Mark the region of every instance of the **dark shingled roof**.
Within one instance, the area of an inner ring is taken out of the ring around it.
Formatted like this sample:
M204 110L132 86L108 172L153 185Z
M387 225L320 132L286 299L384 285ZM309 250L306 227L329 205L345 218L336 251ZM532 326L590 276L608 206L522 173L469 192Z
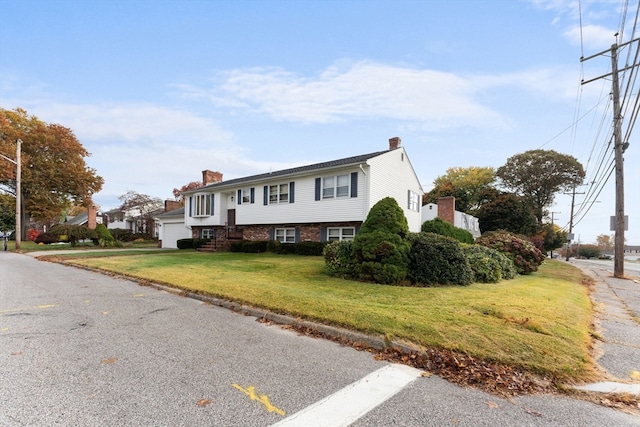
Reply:
M186 208L182 207L175 210L170 211L161 213L155 216L155 217L160 218L160 217L169 216L184 215L185 209Z
M293 168L239 178L215 183L189 191L189 193L213 188L220 186L225 186L239 184L247 182L257 181L280 176L284 176L335 167L361 163L380 155L389 151L390 150L384 150L371 153L335 160L315 164Z

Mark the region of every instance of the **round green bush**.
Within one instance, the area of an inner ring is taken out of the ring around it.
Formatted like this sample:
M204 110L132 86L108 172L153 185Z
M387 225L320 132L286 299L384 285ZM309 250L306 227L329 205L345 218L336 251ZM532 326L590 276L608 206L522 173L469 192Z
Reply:
M518 274L529 274L536 271L545 258L545 255L530 242L505 231L491 231L484 234L476 240L476 243L499 251L505 254L511 259L515 266Z
M343 240L341 241L335 241L328 244L324 247L323 255L325 260L325 269L327 273L332 276L351 279L356 277L356 267L352 251L353 242L348 240Z
M475 282L490 283L494 283L500 280L488 280L491 278L491 274L482 272L483 269L482 265L476 265L478 259L488 258L497 263L500 270L500 279L513 279L517 274L517 270L512 260L505 254L494 249L481 245L474 244L463 248L466 256L469 258L470 264L476 276ZM484 280L478 276L485 276ZM488 268L491 269L491 267L485 267L484 269Z
M408 255L410 247L409 243L399 235L388 233L382 230L379 230L364 234L358 234L354 240L353 247L353 252L355 256L357 276L362 280L385 284L390 284L399 283L407 277Z
M456 227L438 217L432 220L426 221L422 224L421 229L422 232L428 232L440 235L451 237L463 243L473 244L474 240L473 236L469 231Z
M431 233L419 233L412 233L407 237L411 245L409 256L409 278L414 285L446 285L450 284L461 285L468 285L472 283L474 274L459 242L453 238Z
M393 284L398 283L405 279L407 275L409 244L405 238L408 232L408 223L403 211L394 198L386 197L375 204L371 209L359 232L355 237L353 243L353 252L358 279L386 284Z

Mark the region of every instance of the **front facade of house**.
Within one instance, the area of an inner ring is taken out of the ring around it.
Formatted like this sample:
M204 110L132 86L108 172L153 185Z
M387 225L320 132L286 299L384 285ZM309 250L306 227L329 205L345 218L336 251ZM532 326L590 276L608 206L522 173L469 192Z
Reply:
M421 199L423 190L399 138L391 138L388 150L291 169L225 181L216 182L185 193L184 225L191 230L191 237L209 239L223 243L236 239L255 240L277 240L284 243L353 239L372 206L384 197L393 197L403 209L411 231L419 232L421 224Z

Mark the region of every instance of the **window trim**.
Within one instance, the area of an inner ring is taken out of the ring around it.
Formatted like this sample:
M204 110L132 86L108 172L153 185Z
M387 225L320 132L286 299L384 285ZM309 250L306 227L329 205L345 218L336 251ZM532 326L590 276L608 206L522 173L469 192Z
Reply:
M420 212L420 195L412 190L408 190L408 196L407 209L411 211L418 212Z
M356 232L356 227L327 227L326 232L326 240L329 242L334 241L351 240L351 241L355 238ZM354 233L346 238L344 235L344 230L350 230ZM336 237L331 235L331 230L338 230L338 234L337 239L331 237Z
M189 208L189 213L191 217L200 218L213 216L214 208L215 195L211 194L199 193L201 194L196 194L190 197Z
M274 229L274 240L278 241L281 243L285 244L296 243L296 229L291 227L281 227ZM282 232L282 236L283 240L279 240L278 232Z

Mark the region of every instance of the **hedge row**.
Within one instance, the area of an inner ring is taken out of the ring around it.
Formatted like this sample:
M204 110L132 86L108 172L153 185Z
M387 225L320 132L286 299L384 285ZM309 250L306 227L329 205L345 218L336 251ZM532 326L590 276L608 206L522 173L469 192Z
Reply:
M279 254L293 254L309 256L322 256L325 243L307 241L295 243L283 243L274 240L266 241L260 241L240 240L231 243L230 251L234 252L253 253L258 253L269 252Z

